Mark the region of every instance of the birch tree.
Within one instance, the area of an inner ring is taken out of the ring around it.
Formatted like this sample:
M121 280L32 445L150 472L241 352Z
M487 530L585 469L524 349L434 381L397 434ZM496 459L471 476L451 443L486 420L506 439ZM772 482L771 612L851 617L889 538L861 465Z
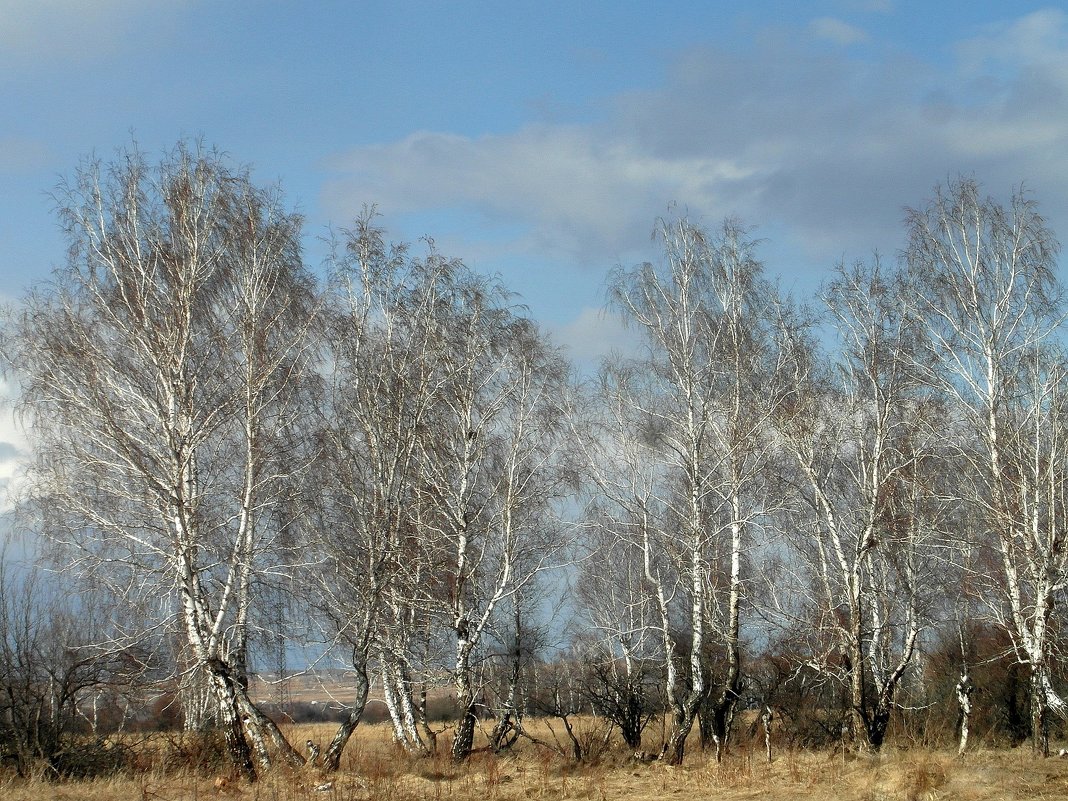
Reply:
M332 570L323 577L325 603L340 638L350 644L357 680L357 702L347 730L350 734L367 691L367 664L375 659L398 742L413 753L430 753L436 737L426 724L425 697L415 690L439 664L446 631L455 655L448 669L462 715L453 742L453 757L463 759L470 753L476 720L476 657L501 608L553 562L561 543L551 506L566 490L563 430L569 392L569 368L532 322L511 306L504 287L439 254L428 240L426 255L415 259L402 247L388 247L371 209L345 237L345 252L337 262L333 292L336 324L330 336L335 378L323 443L330 467L322 475L330 510L321 543ZM344 742L337 739L326 754L329 765Z
M812 637L807 666L843 681L848 693L850 738L860 746L880 749L902 682L913 659L924 618L934 546L935 503L925 490L933 466L934 406L923 394L914 367L915 329L901 308L900 281L877 262L841 269L822 294L838 338L838 351L831 365L823 365L812 352L795 361L794 396L782 409L778 427L794 465L793 479L799 507L788 512L782 526L796 547L801 580L790 588L804 600L798 625Z
M314 316L313 284L299 261L300 218L285 212L275 191L254 188L246 172L229 168L218 154L182 142L155 167L134 150L107 166L90 160L57 193L58 212L70 246L69 258L50 283L27 296L22 315L9 330L4 349L22 384L21 411L35 442L34 495L45 509L49 534L80 550L80 564L136 601L156 599L159 622L178 619L196 670L209 677L230 758L250 779L271 762L270 746L295 763L302 760L247 696L248 628L259 578L288 566L270 514L296 466L288 453L303 410L299 398L308 374L308 328Z
M1051 682L1051 627L1055 622L1055 603L1068 578L1064 497L1065 467L1064 403L1066 383L1065 359L1055 341L1063 315L1062 293L1055 274L1058 243L1031 199L1016 191L1006 206L984 196L973 180L962 179L938 190L927 206L907 212L908 247L904 254L914 282L916 312L923 325L931 364L928 379L944 396L970 437L959 446L962 463L960 497L982 524L972 533L973 542L994 558L986 560L997 566L984 596L991 616L1011 636L1017 660L1030 671L1031 727L1034 754L1048 755L1048 713L1066 714L1066 705Z
M453 741L453 758L462 760L470 754L477 717L473 659L503 601L535 580L538 574L555 564L562 545L558 529L552 525L554 503L569 493L564 444L566 414L569 392L569 367L532 322L509 307L502 287L464 271L456 275L449 295L440 306L444 349L436 367L442 386L422 455L424 527L436 571L445 583L440 609L455 635L455 658L452 675L461 716Z
M410 597L417 578L408 569L422 560L407 544L413 538L421 473L418 461L430 411L436 401L436 376L431 368L437 336L435 316L443 279L451 267L440 260L410 259L405 247L388 245L371 207L345 232L333 259L326 343L333 368L329 401L325 410L315 485L322 516L318 545L326 570L317 565L310 578L320 611L333 627L330 636L345 646L355 682L354 703L322 758L326 769L336 769L346 743L359 722L368 698L376 656L385 649L399 653L407 651L404 595ZM400 689L406 698L390 706L411 711L409 720L398 714L398 738L416 751L424 750L409 690ZM400 669L393 660L378 660L378 671L394 677ZM394 630L383 629L388 620Z
M594 392L578 436L584 445L594 497L584 515L586 554L581 564L580 598L596 632L609 654L623 658L627 688L632 688L641 655L658 665L665 698L669 703L681 697L685 673L678 658L680 643L677 615L679 578L676 564L670 557L663 525L667 511L660 497L664 480L655 431L643 411L652 405L641 367L616 357L602 365ZM640 740L640 730L634 733L634 740Z
M653 715L654 703L647 696L652 677L649 666L656 663L657 628L652 597L648 591L644 550L627 528L595 508L591 511L588 537L589 555L582 561L577 598L593 630L596 646L586 657L587 678L585 692L596 712L619 726L625 744L636 753L640 751L643 730Z
M495 723L489 735L489 745L494 753L500 753L512 747L522 735L525 715L530 699L530 690L541 652L549 641L548 625L541 615L549 587L541 581L530 583L512 594L507 600L507 609L500 614L493 633L491 676L488 683L494 700Z
M729 221L711 236L686 219L660 222L655 233L664 250L664 263L616 273L609 284L613 306L645 336L645 355L633 365L609 366L610 405L621 412L612 420L627 448L638 444L652 460L637 481L599 480L599 489L608 490L625 526L636 532L650 568L646 576L660 619L672 727L664 754L673 765L682 762L686 739L702 705L709 704L717 750L725 744L740 689L740 616L745 585L742 573L744 554L764 502L760 486L768 449L761 434L775 401L774 290L762 279L762 266L753 256L754 243L738 225ZM713 644L722 648L727 668L714 689L705 656Z

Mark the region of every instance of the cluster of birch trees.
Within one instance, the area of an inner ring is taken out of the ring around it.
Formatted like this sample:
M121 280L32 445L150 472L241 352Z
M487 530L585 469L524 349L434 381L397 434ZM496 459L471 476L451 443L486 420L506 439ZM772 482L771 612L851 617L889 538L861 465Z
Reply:
M742 609L787 637L795 664L790 680L828 682L841 691L846 739L878 750L903 693L923 704L921 652L948 623L959 637L960 749L967 743L976 629L993 624L1007 636L1007 657L1028 669L1033 748L1048 755L1050 714L1066 710L1050 679L1057 653L1055 608L1066 587L1064 422L1067 362L1060 331L1064 311L1056 271L1057 243L1031 200L1017 193L1007 207L982 197L974 181L961 180L940 191L925 207L907 212L907 246L894 267L878 260L838 267L809 312L778 296L752 254L753 242L732 222L709 234L684 219L659 225L663 263L617 274L610 285L616 308L644 334L645 351L637 358L608 360L599 376L592 448L595 547L612 553L613 579L591 576L597 588L584 594L591 618L628 672L659 659L671 724L664 755L677 763L695 720L719 748L727 740L743 688Z
M92 647L112 656L167 642L187 727L217 726L235 765L251 779L277 761L335 768L369 701L384 702L397 742L415 754L438 749L427 697L445 685L456 702L450 753L464 760L486 718L490 747L503 748L525 734L522 718L550 682L546 640L574 637L584 645L588 705L617 724L635 751L653 714L668 718L660 755L679 764L693 728L719 751L728 744L741 708L773 700L753 679L756 656L789 642L787 680L827 686L849 742L878 750L902 701L922 702L924 652L949 628L956 639L961 750L967 742L977 626L1003 631L1009 659L1028 670L1033 748L1047 754L1051 717L1067 710L1054 687L1067 549L1068 379L1055 239L1029 198L1017 193L1006 206L984 198L972 180L953 182L906 219L907 244L899 259L840 266L809 306L783 295L765 273L748 230L732 220L712 230L680 217L656 223L660 260L609 277L609 310L631 325L637 345L583 380L503 285L422 243L418 253L388 242L371 209L338 233L320 278L302 263L302 223L275 189L260 187L217 153L184 142L157 164L133 149L111 164L88 161L56 195L70 255L51 283L32 289L6 323L2 347L33 449L21 512L113 611ZM266 644L312 639L347 666L353 691L347 716L321 755L301 753L255 699L251 682ZM545 621L553 586L562 588L569 627Z

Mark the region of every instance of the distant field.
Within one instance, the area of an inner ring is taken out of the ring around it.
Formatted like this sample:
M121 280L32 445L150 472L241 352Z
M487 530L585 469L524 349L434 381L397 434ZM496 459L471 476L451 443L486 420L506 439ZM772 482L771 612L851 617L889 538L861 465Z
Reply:
M769 766L760 750L741 744L718 765L711 754L694 749L682 767L674 768L658 763L639 763L621 749L612 750L594 764L574 764L527 741L505 756L477 753L465 765L455 765L444 755L419 760L403 754L392 744L387 726L362 726L350 744L340 774L324 778L315 770L273 772L254 785L231 782L220 774L195 775L150 769L140 776L87 782L52 784L39 781L21 782L9 777L0 781L0 797L6 801L178 801L223 798L287 801L299 799L351 799L355 801L422 801L426 799L521 801L528 799L572 799L646 801L705 799L718 801L815 799L879 801L992 800L1068 799L1068 759L1033 760L1027 747L1009 751L978 750L958 760L951 753L889 748L879 757L847 757L840 753L780 751ZM310 738L325 745L334 730L328 725L290 727L288 732L298 743ZM536 724L538 737L552 737L543 724ZM581 721L579 736L591 734ZM439 750L447 754L447 732ZM329 790L314 789L331 780Z
M351 706L355 690L351 677L344 671L326 670L288 676L282 684L271 673L254 676L250 689L253 700L271 708L273 716L277 717L279 701L283 702L281 709L299 721L310 719L297 717L297 706L304 705L318 708L324 715L329 711L338 715ZM450 687L434 687L427 693L431 711L444 712L447 718L454 717L455 711L452 701L454 693ZM384 720L388 713L383 699L376 686L372 688L363 718L370 723Z
M284 688L286 700L291 703L302 702L329 703L335 700L347 705L351 700L354 687L344 671L320 671L290 675L280 684L274 674L263 674L255 676L250 687L254 700L262 702L275 702Z

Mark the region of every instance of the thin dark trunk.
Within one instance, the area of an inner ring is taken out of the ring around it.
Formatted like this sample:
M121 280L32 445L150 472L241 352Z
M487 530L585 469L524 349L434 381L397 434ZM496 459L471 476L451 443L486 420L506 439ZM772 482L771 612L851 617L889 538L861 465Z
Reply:
M581 762L584 757L584 752L581 744L574 732L568 716L564 714L560 714L559 716L563 723L572 745L572 757L575 762Z
M691 696L681 710L675 711L675 719L669 739L665 744L664 759L669 765L681 765L684 758L686 741L695 721L701 702L700 695L695 698Z
M891 706L880 703L871 714L866 726L867 740L867 746L874 752L878 752L884 743L891 716Z
M518 718L518 713L509 706L502 713L490 735L490 746L494 753L500 753L512 747L518 739L520 733L521 723Z
M1031 669L1030 698L1032 750L1034 757L1049 757L1048 708L1042 676L1042 667L1033 665Z
M463 761L470 755L473 749L474 732L477 722L474 703L469 703L463 710L463 715L458 725L452 748L452 758L456 761Z
M369 692L369 680L365 664L356 670L356 693L353 705L347 717L340 725L325 753L322 765L324 770L332 772L339 770L340 760L344 749L351 736L359 724L365 707Z
M729 741L735 712L739 696L736 679L734 684L725 687L719 698L713 705L709 716L712 739L716 747L716 756L717 762L721 761L725 749Z
M490 745L495 754L512 747L519 738L520 712L518 706L518 690L522 664L523 646L522 607L517 597L513 601L513 621L515 638L515 644L512 654L508 687L505 706L490 736Z
M620 721L621 734L628 748L636 751L640 750L641 746L643 723L645 718L643 699L632 691L628 691L628 695L625 712Z

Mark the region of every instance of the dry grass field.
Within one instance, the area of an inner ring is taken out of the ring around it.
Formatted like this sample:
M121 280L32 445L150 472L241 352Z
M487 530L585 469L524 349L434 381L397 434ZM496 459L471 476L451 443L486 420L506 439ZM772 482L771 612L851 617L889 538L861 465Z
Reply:
M651 801L707 799L716 801L818 799L874 801L956 799L963 801L1008 801L1012 799L1068 799L1068 759L1032 760L1026 747L1014 750L979 750L960 760L945 752L888 749L878 757L854 757L836 753L781 751L767 764L761 751L739 746L718 765L712 755L693 750L682 767L673 768L657 762L639 763L621 751L609 753L593 764L573 764L539 746L524 741L506 756L476 753L466 765L455 765L445 756L415 760L395 748L385 725L361 726L348 749L341 773L325 778L315 770L292 771L278 769L254 785L230 781L224 774L149 767L139 775L92 781L53 783L0 777L0 800L9 801L188 801L199 799L243 799L247 801L314 801L526 801L530 799L559 799ZM332 726L293 726L289 732L295 740L329 741Z

